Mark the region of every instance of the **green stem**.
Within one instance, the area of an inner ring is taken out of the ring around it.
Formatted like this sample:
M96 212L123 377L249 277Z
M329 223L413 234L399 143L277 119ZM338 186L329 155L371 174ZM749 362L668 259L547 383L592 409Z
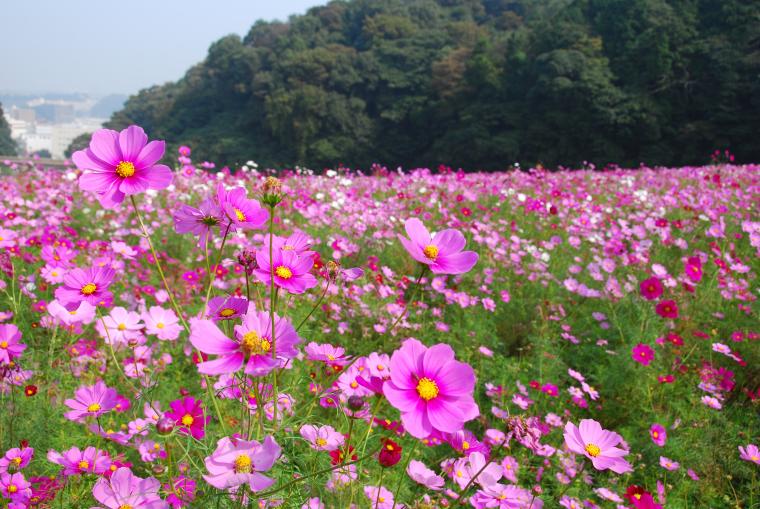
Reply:
M330 285L330 281L331 280L327 279L327 283L324 290L320 296L317 301L308 314L300 323L296 328L297 333L301 328L312 315L314 311L315 311L322 301L326 294Z
M399 476L396 487L394 491L394 501L392 509L396 509L395 508L398 502L398 498L402 482L406 477L405 473L411 460L419 445L420 441L416 440L413 446L406 459L402 472Z

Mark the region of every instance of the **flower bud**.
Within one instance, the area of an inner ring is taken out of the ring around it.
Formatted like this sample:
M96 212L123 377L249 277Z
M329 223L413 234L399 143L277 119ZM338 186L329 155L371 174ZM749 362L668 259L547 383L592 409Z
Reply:
M173 419L166 417L161 417L156 424L156 429L159 435L166 435L170 434L173 430L175 426L175 422Z
M348 407L352 410L357 411L362 409L364 405L364 399L360 396L354 395L349 397L347 403Z

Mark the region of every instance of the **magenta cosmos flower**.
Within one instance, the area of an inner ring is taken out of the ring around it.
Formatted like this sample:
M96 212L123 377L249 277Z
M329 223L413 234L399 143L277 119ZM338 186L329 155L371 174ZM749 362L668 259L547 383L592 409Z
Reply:
M186 205L182 205L174 214L175 231L180 234L191 233L198 236L198 245L203 247L214 229L219 226L223 219L223 214L219 205L210 199L206 199L196 208Z
M391 378L383 385L383 392L390 403L401 412L401 416L404 427L412 435L421 439L425 438L435 431L453 433L462 429L465 422L479 416L479 409L473 398L473 391L476 379L473 370L469 365L455 360L454 350L447 344L438 344L428 348L416 339L409 339L391 356L390 367Z
M107 307L111 305L113 298L112 294L108 289L114 278L116 272L109 268L95 266L87 269L74 268L63 277L63 285L55 290L56 299L70 311L76 309L82 301L97 307Z
M140 126L131 126L119 132L103 128L93 133L89 148L73 153L72 159L79 169L85 171L79 180L80 189L96 192L101 205L106 208L114 208L124 200L126 196L140 193L150 189L159 190L168 187L172 181L172 172L168 166L157 163L164 154L165 144L162 140L148 143L148 137Z
M205 465L210 474L202 476L209 484L219 489L227 489L234 488L247 483L253 492L264 490L273 484L274 480L259 473L268 471L279 457L281 450L279 446L271 436L267 436L262 443L255 441L234 440L228 437L221 438L213 454L205 459Z
M421 263L428 265L433 273L444 274L460 274L469 272L478 260L478 254L472 251L462 251L466 242L464 237L459 231L452 229L446 229L432 236L418 218L411 218L406 221L405 229L409 239L399 235L399 240L412 257Z
M198 440L202 439L205 434L204 428L211 418L206 416L202 407L202 401L189 397L173 401L170 404L171 411L166 412L164 416L174 420L182 433L189 434L194 438Z
M665 428L657 423L653 423L650 428L650 435L653 442L657 445L661 447L665 445L667 438L667 432Z
M9 364L16 358L20 357L22 353L27 347L27 345L20 342L22 335L17 327L13 324L0 324L0 365Z
M93 474L102 475L108 471L112 463L111 459L106 451L91 446L84 449L83 451L76 447L60 453L52 449L48 451L47 458L50 462L60 465L64 468L62 472L64 476L69 476L87 474Z
M628 454L627 450L616 447L622 441L622 437L615 432L604 430L597 421L590 419L583 419L577 428L571 421L566 424L564 436L568 449L574 453L586 456L597 470L604 470L609 469L619 474L625 473L632 470L631 465L622 458Z
M65 418L75 421L81 421L87 417L97 417L109 411L115 407L118 401L118 394L115 389L107 387L103 381L98 381L94 386L80 386L75 392L75 399L65 399L64 404L73 410L64 414Z
M641 294L645 299L650 300L654 300L660 297L663 292L663 288L662 284L658 278L654 277L650 277L640 283L640 290Z
M135 476L128 467L121 467L114 472L109 479L100 478L95 485L92 492L95 499L109 509L169 509L169 504L161 499L159 493L161 486L160 482L154 478L143 479Z
M672 300L665 300L657 303L656 310L657 314L664 318L676 319L679 316L677 304Z
M234 231L236 228L247 229L258 229L264 227L269 218L269 212L261 206L257 200L247 198L246 191L244 187L237 187L227 191L222 183L219 183L217 189L217 198L219 206L226 216L229 222L224 227L230 226L230 231Z
M643 343L639 343L632 349L631 356L633 360L645 366L648 366L654 358L654 350L648 345Z
M264 250L257 251L256 256L258 267L254 273L263 284L270 285L272 278L272 267L274 267L274 283L277 287L282 288L293 294L300 294L317 285L318 281L310 272L314 264L312 256L300 256L293 250L281 250L274 249L272 255L271 263L268 251Z
M227 374L235 372L245 365L245 373L256 376L264 376L277 366L282 364L288 359L294 358L298 353L295 346L301 341L290 321L275 314L275 332L276 358L272 357L272 339L270 315L266 312L250 309L243 319L241 324L234 327L235 340L228 337L210 320L198 320L191 325L190 343L203 353L219 355L217 359L198 364L199 373L211 375Z

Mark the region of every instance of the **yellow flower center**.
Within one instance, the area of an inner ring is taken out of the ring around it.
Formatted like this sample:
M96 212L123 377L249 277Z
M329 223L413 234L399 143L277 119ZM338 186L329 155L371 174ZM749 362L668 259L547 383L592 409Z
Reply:
M82 294L86 295L90 295L94 293L97 289L97 285L93 283L89 283L82 287L81 292Z
M22 458L18 457L15 458L14 457L12 461L17 465L20 465L22 460Z
M292 272L290 268L283 266L278 266L275 271L275 274L279 277L285 279L290 279L292 276Z
M462 444L462 448L463 450L467 450L471 447L470 446L469 442L465 441L463 441Z
M234 315L235 313L236 312L232 309L230 308L226 308L220 311L220 315L224 317L228 317Z
M652 435L654 439L655 438L658 438L659 434L657 431L653 431Z
M386 444L386 448L388 451L392 451L394 450L394 446L391 444Z
M427 401L431 400L438 396L439 393L439 389L436 382L426 377L419 379L416 389L418 393L421 398Z
M439 248L437 246L430 244L432 245L428 245L423 249L423 253L428 259L435 260L438 256L439 252Z
M1 342L0 343L0 348L6 349L8 347L8 343L7 341L3 341Z
M119 177L126 178L133 176L135 172L135 168L133 162L121 161L116 167L116 172Z
M256 331L250 331L243 335L240 343L241 349L247 356L258 355L264 353L269 352L271 347L270 341L260 337Z
M126 325L123 323L119 323L117 329L120 331L124 331L126 329Z
M118 507L118 509L133 509L133 506L128 504L123 504Z
M93 403L88 406L87 409L88 412L97 412L101 409L101 405L97 403Z
M158 329L162 329L165 328L165 324L160 322L156 324L156 326Z
M253 469L251 458L247 455L240 455L235 458L234 464L234 471L237 473L250 473Z
M590 443L585 446L585 450L589 455L593 457L597 457L600 455L601 451L600 447L592 443Z
M18 490L17 486L14 484L10 484L7 489L9 493L16 493Z
M379 503L381 503L385 502L385 497L379 496L378 499L377 499Z
M54 277L58 277L58 272L56 271L52 271L51 274Z
M321 447L325 446L327 444L327 440L321 437L316 439L316 445L320 446Z
M188 427L192 425L194 421L194 419L190 414L186 414L182 417L181 421L184 426L188 426Z
M234 208L234 212L238 221L243 222L247 221L246 220L246 217L244 213L240 210L236 208Z
M78 468L82 470L85 470L89 468L89 464L87 461L83 460L78 463Z

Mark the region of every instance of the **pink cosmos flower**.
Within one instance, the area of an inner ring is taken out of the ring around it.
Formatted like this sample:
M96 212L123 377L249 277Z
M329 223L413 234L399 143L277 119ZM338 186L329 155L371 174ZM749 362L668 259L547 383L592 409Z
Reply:
M502 460L501 465L503 469L503 473L504 477L514 483L518 483L517 475L519 468L519 464L515 458L511 456L507 456Z
M113 298L112 294L108 289L115 276L115 271L109 268L95 266L87 269L74 268L65 275L63 281L63 285L55 290L55 297L69 310L75 310L83 300L95 307L110 307Z
M281 452L280 447L271 436L267 436L264 440L263 444L255 441L234 440L228 437L220 438L216 449L212 455L205 458L205 465L210 474L202 476L209 484L219 489L225 489L236 488L243 484L248 484L252 492L264 490L273 484L274 480L259 473L268 471L279 457Z
M715 397L706 395L701 398L701 402L707 406L714 409L718 410L722 409L722 405L719 399Z
M404 508L403 504L395 503L393 493L389 490L382 486L378 487L374 486L364 486L364 494L370 502L369 508L374 509L393 509L393 507Z
M152 306L148 311L143 313L142 317L145 322L145 330L147 334L156 335L158 339L172 341L178 338L182 328L179 324L179 320L174 311L158 306Z
M16 239L18 234L15 231L4 228L0 228L0 248L4 248L14 246L16 243Z
M197 440L203 439L205 433L204 428L211 418L205 415L201 401L189 396L181 399L170 402L171 411L166 412L165 416L174 420L182 433L189 434Z
M684 264L684 270L687 276L692 282L697 283L701 281L703 273L702 270L702 260L697 256L689 257Z
M661 281L656 277L650 277L640 283L640 290L641 294L645 299L650 300L654 300L658 298L662 295L663 291L663 287Z
M96 308L92 305L85 301L80 302L78 306L71 310L67 309L57 300L53 300L48 304L47 309L49 314L60 321L65 325L80 324L89 324L96 318Z
M47 457L48 461L60 465L64 468L62 472L63 476L69 476L87 474L92 474L103 475L110 467L112 462L107 452L93 447L87 447L83 452L75 446L61 454L54 450L48 451Z
M657 303L656 310L657 314L664 318L676 319L679 316L677 304L672 300L665 300Z
M197 482L192 479L184 476L180 476L172 480L172 482L164 485L164 490L167 494L166 502L175 509L186 507L189 507L189 503L195 500Z
M211 299L208 305L207 315L211 316L215 321L224 320L232 320L240 317L246 312L249 306L248 300L244 298L219 296Z
M645 366L648 366L654 358L654 350L648 345L643 343L639 343L632 349L631 356L633 360Z
M332 427L328 425L318 427L310 424L302 425L299 434L311 444L312 449L324 451L333 451L339 449L343 444L345 440L344 436Z
M345 357L345 349L339 346L335 346L328 344L319 344L313 341L308 343L304 349L308 359L312 361L324 362L330 364L341 366L350 362L350 358Z
M446 229L432 236L418 218L409 218L404 225L408 238L398 235L399 240L412 257L419 262L429 266L432 272L438 274L462 274L471 270L478 260L478 254L472 251L462 251L466 242L464 237L459 231L452 229Z
M118 394L116 390L106 386L104 382L99 380L94 386L80 386L75 392L75 399L65 399L64 404L73 410L63 414L68 419L81 422L88 417L97 417L109 411L114 408L118 400Z
M12 324L0 324L0 365L6 365L10 364L12 360L20 357L23 351L27 348L26 344L20 342L22 335L16 325Z
M96 322L96 328L107 344L116 345L121 345L126 344L131 340L137 339L142 337L141 331L144 326L138 313L133 311L129 311L122 307L114 307L108 315L103 317L103 319Z
M650 426L650 435L653 442L657 445L661 447L665 445L667 438L667 432L665 428L659 424L655 423Z
M245 365L245 373L260 376L268 374L272 369L297 355L296 345L301 341L290 321L275 314L275 340L277 358L272 357L272 338L270 314L262 311L257 312L252 307L243 318L243 323L234 327L235 339L230 339L211 320L198 320L191 325L190 342L203 353L219 355L217 359L197 364L199 372L204 374L215 375L235 372Z
M455 360L454 350L447 344L438 344L428 348L416 339L408 339L391 357L391 378L383 386L384 393L389 402L400 411L404 427L410 434L420 439L425 438L435 431L453 433L462 429L465 422L479 416L479 409L473 398L475 379L474 371L469 365Z
M499 464L492 462L489 463L485 455L479 452L474 452L466 456L455 461L453 473L453 479L459 486L462 489L469 484L473 477L477 476L474 482L484 488L496 484L501 478L503 474L503 469Z
M263 227L267 222L269 218L269 212L261 206L257 200L247 198L245 188L241 187L237 187L227 191L222 183L219 183L217 189L217 199L220 207L226 216L230 226L230 231L235 231L236 228L247 229L258 229Z
M661 466L667 470L672 471L676 470L680 468L680 464L669 458L662 456L661 455L659 461Z
M743 460L754 463L757 465L760 465L760 450L755 444L749 444L744 447L742 446L737 446L740 453L740 458Z
M411 479L429 489L435 490L439 490L443 488L445 481L442 477L438 475L432 470L427 467L423 462L416 460L411 460L408 465L406 471Z
M566 423L564 436L566 445L571 452L585 456L590 459L594 467L598 470L604 470L609 469L619 474L625 473L632 470L631 465L622 458L628 454L627 450L616 447L622 441L622 437L617 433L603 429L597 421L590 419L582 419L578 428L571 422Z
M503 509L543 509L543 501L529 490L513 485L506 485L497 483L486 487L476 492L470 499L471 505L476 509L496 508Z
M26 467L31 461L34 455L34 448L30 447L25 447L23 448L13 448L7 451L4 456L0 460L0 473L15 472L19 471Z
M17 472L12 474L6 473L0 474L0 492L2 496L14 502L24 502L24 504L20 507L27 507L25 503L27 502L32 495L31 484L27 481L22 473Z
M196 208L186 205L182 205L174 214L174 219L175 231L180 234L191 233L198 236L198 246L203 247L214 229L219 226L222 221L224 216L219 204L210 199L206 199Z
M266 285L270 285L272 278L272 267L274 267L274 283L277 287L282 288L293 294L300 294L317 285L318 281L310 272L314 264L313 256L299 256L294 250L273 250L271 262L269 256L269 251L259 250L256 254L256 259L258 266L254 273L259 281Z
M153 141L148 144L148 137L141 127L133 125L119 132L103 128L93 133L89 148L73 153L72 159L79 169L85 172L79 179L79 185L82 190L95 192L103 208L113 208L122 203L126 196L142 193L149 189L159 190L168 187L172 181L172 172L168 166L157 163L164 154L165 146L164 141Z
M97 481L92 491L94 498L109 509L169 509L169 504L161 499L159 493L161 485L159 481L152 477L145 479L135 476L129 468L121 467L114 472L109 479L102 478Z

